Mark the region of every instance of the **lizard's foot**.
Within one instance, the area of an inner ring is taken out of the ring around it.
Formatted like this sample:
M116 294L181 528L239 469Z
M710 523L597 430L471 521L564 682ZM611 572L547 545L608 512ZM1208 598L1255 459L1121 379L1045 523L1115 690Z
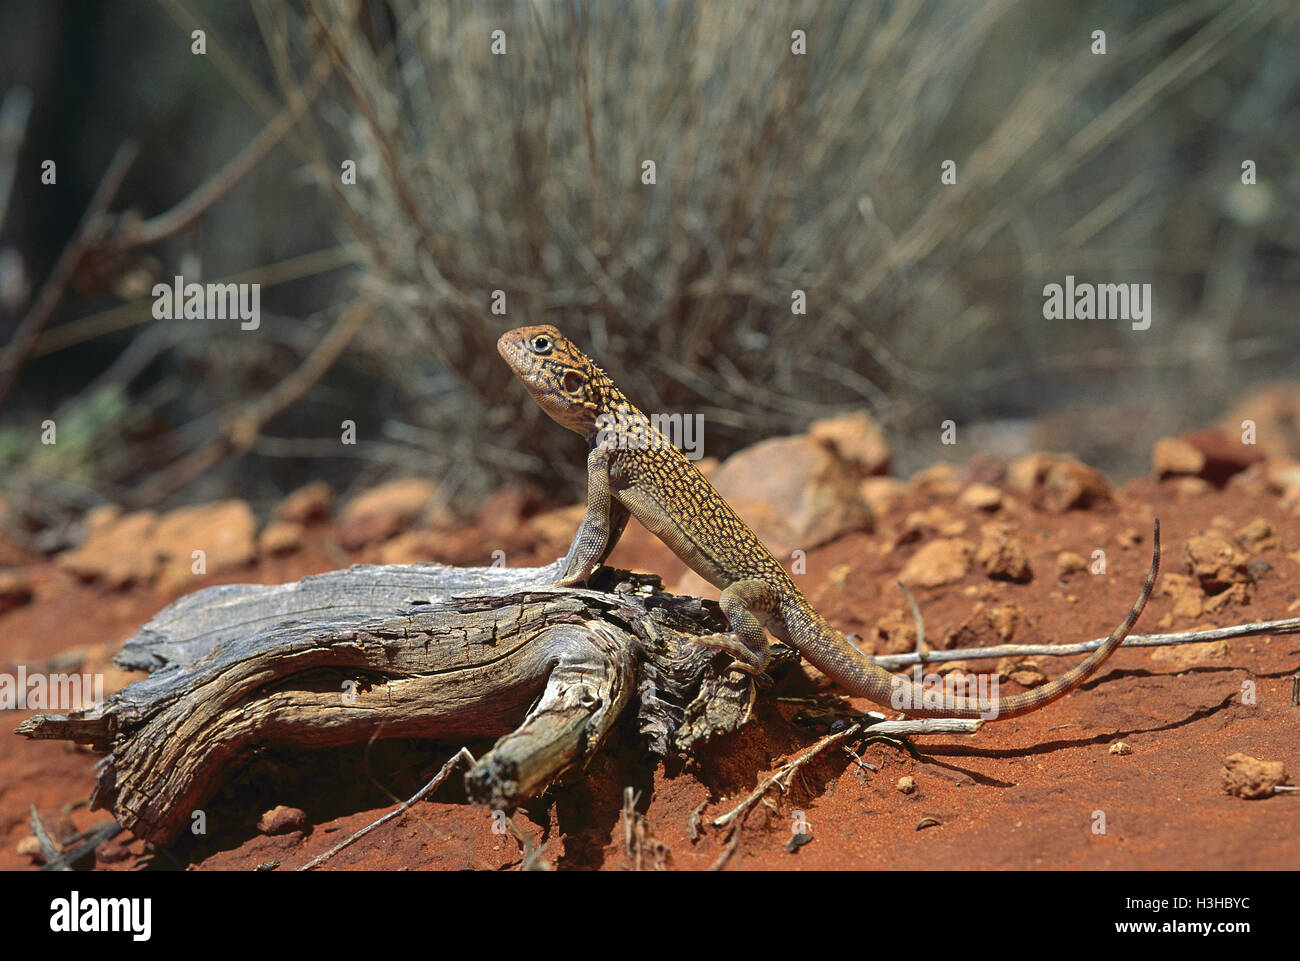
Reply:
M568 558L565 558L564 573L555 579L555 584L564 588L579 588L586 585L601 563L596 557L585 560L577 559L571 549Z
M593 574L601 565L594 561L583 564L576 564L570 563L564 574L555 581L555 585L563 587L579 587L586 586Z
M742 642L735 633L716 633L692 638L696 643L726 651L732 655L734 659L731 668L753 676L760 676L764 674L769 659L765 650L760 654Z

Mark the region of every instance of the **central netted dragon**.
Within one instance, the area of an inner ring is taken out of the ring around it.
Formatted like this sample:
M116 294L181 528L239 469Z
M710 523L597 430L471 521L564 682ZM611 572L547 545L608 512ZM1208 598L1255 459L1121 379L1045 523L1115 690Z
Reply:
M946 698L941 707L931 707L916 681L891 674L857 649L811 606L793 579L701 473L616 387L610 378L556 328L547 325L518 328L501 336L497 349L540 406L557 423L585 437L589 443L587 511L567 554L560 586L583 584L613 550L631 515L661 540L684 562L721 591L720 606L731 630L697 638L699 643L727 650L735 659L734 668L761 675L769 659L766 631L798 650L815 667L851 693L916 717L1004 719L1026 714L1060 698L1092 675L1121 644L1142 612L1156 580L1160 561L1159 524L1156 520L1151 567L1138 599L1118 626L1092 654L1057 679L1038 688L991 701L965 697Z

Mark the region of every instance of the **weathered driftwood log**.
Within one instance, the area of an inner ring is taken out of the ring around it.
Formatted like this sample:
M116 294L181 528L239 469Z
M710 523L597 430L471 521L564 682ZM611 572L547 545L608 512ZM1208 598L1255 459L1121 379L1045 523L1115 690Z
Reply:
M109 752L101 762L91 806L111 808L122 827L159 844L175 838L235 761L257 746L328 747L383 737L429 738L456 743L500 737L464 778L471 799L508 810L589 761L627 705L634 704L649 751L685 753L702 738L734 729L748 719L755 694L751 678L727 670L728 656L689 640L725 624L715 605L662 593L655 577L605 569L589 590L550 587L559 567L520 569L406 565L355 567L277 586L236 585L201 589L159 612L115 658L119 665L151 672L92 711L31 717L17 731L30 737L75 740Z

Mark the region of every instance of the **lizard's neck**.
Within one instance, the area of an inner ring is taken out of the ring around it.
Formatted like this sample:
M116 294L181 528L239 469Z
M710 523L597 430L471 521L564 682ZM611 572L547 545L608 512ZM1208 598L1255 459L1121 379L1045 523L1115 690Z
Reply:
M596 410L595 424L585 434L589 444L594 445L601 434L611 429L621 429L634 421L646 422L646 417L613 382L604 371L592 364L588 376L589 389L595 402Z

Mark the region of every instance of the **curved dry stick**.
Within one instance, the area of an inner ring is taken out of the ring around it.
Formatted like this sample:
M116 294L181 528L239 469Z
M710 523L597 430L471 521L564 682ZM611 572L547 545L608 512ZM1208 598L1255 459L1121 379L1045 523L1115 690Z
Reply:
M0 408L2 408L33 348L41 332L49 321L87 251L99 238L102 233L106 214L138 152L137 144L127 140L119 147L94 193L73 237L64 248L42 287L35 301L18 326L12 341L0 359Z
M372 316L373 304L368 294L349 307L298 368L224 426L216 436L196 450L174 462L137 489L133 502L142 505L153 504L196 478L231 455L242 454L252 448L265 424L303 396L333 365L353 338Z
M212 176L169 210L129 227L117 241L115 252L126 251L155 243L182 231L193 224L242 180L278 145L319 93L330 72L330 62L322 57L314 66L305 95L302 99L285 107L243 148Z

